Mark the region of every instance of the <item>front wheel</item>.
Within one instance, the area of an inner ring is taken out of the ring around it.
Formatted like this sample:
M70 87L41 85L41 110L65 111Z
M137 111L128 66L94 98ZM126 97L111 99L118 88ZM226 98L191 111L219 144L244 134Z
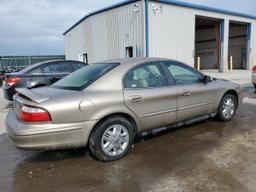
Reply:
M219 105L218 112L218 116L220 120L224 122L229 121L234 117L236 111L237 105L237 100L233 94L225 94L221 100L220 104Z
M92 153L96 158L102 161L111 161L119 159L123 157L128 154L130 150L134 140L134 136L135 134L134 129L131 123L126 119L122 117L111 117L98 124L94 129L89 139L89 146Z

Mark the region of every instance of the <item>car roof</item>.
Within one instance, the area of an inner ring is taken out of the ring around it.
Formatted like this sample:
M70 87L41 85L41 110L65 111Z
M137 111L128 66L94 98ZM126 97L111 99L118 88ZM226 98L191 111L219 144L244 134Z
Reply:
M123 64L130 65L128 64L132 65L140 63L144 63L158 61L167 61L165 60L172 61L176 61L174 60L164 58L160 58L146 57L140 57L138 58L124 58L109 60L102 61L100 62L96 62L99 63L117 63L122 65Z
M28 66L18 72L19 73L24 74L22 73L26 73L34 69L35 68L39 67L39 66L52 63L65 62L70 62L79 63L83 64L83 62L72 60L48 60L50 61L39 62ZM84 63L85 65L87 64L85 63Z
M50 60L46 61L40 62L30 65L32 67L37 67L44 64L60 62L70 62L79 63L83 63L83 62L72 60Z

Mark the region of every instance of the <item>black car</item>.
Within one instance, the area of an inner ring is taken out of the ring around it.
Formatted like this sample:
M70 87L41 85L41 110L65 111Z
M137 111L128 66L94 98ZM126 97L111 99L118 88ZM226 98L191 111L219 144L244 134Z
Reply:
M1 88L4 78L5 71L2 69L0 69L0 86Z
M71 73L81 68L87 64L82 62L66 60L62 60L60 61L48 61L40 63L39 63L29 66L18 72L12 73L6 73L5 76L5 82L3 86L4 93L4 97L9 100L12 100L13 96L16 92L15 89L18 88L33 88L50 85L58 80Z

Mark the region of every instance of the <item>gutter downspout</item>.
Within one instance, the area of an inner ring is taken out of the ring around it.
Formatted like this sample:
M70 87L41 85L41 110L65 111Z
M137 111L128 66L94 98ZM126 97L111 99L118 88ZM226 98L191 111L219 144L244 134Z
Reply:
M148 0L145 0L145 42L146 40L145 44L146 48L145 53L146 53L146 57L149 57L149 29L148 14Z

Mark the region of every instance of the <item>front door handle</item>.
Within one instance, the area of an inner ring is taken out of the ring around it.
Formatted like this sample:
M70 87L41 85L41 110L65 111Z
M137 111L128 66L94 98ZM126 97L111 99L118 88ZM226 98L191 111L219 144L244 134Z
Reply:
M131 96L130 99L131 102L137 102L142 100L142 97L138 95L133 95L135 96Z
M191 93L190 91L184 91L182 95L184 96L188 96L192 94Z

